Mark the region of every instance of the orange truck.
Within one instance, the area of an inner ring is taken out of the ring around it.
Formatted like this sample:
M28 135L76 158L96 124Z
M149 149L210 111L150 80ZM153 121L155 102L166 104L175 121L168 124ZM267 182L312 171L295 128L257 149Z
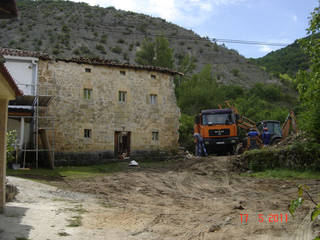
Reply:
M200 133L203 138L205 145L207 149L208 153L224 153L229 152L233 155L239 142L238 132L237 125L237 121L238 115L232 109L226 108L228 109L214 109L202 110L200 114Z

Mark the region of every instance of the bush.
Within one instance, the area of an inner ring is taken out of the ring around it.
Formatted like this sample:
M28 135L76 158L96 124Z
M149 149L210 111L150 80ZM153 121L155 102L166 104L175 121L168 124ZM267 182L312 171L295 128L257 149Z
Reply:
M63 25L62 30L62 31L66 33L70 31L67 25Z
M118 54L121 54L122 50L123 49L119 46L116 46L112 48L111 51Z
M181 146L182 146L187 150L191 152L194 152L194 147L195 145L193 139L193 130L194 118L195 117L184 114L182 114L180 120L181 126L180 124L179 133L179 141Z
M232 69L231 72L233 75L233 76L237 77L241 74L238 73L240 73L239 69Z
M17 137L16 130L13 130L6 133L7 138L6 149L7 163L12 163L15 159L15 151L14 153L16 140Z
M105 54L106 52L106 51L103 45L96 45L96 49L100 51L101 53Z
M269 169L284 168L298 170L309 170L320 171L320 144L312 141L306 142L296 142L282 149L277 149L269 148L258 150L253 150L245 152L241 157L242 166L246 169L254 171L261 171Z
M116 42L122 44L126 42L122 39L120 39Z

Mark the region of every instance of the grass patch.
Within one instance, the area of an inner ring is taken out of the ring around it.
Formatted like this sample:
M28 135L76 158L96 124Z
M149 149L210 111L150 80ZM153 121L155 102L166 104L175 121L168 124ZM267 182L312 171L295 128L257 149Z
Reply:
M79 214L87 213L88 212L87 210L83 208L82 204L81 204L79 205L78 205L73 208L65 208L62 210L66 211L75 212Z
M89 178L99 176L107 175L119 172L123 172L128 171L133 168L128 168L128 162L114 162L100 165L84 166L57 167L53 170L49 169L43 169L19 170L7 169L7 176L13 176L31 179L41 182L56 181L61 181L64 179L70 179ZM136 170L153 169L171 169L173 164L177 162L177 160L161 161L147 160L142 161L138 161L141 168L135 168Z
M128 163L124 162L117 162L111 163L101 165L70 167L57 167L53 170L49 169L42 169L20 170L7 169L7 176L14 176L18 177L35 179L40 180L56 180L58 181L64 178L86 178L93 177L101 175L110 174L117 172L123 171L127 169Z
M67 226L68 227L78 227L82 225L82 217L80 216L73 216L72 218L67 220L69 223Z
M242 173L241 176L248 177L265 178L269 178L288 179L320 179L320 172L313 171L307 170L300 170L280 169L271 169L273 170L268 170L252 173Z
M100 205L105 208L112 208L115 206L109 202L103 201L99 203L101 204Z
M59 232L58 235L61 236L69 236L71 235L65 232Z

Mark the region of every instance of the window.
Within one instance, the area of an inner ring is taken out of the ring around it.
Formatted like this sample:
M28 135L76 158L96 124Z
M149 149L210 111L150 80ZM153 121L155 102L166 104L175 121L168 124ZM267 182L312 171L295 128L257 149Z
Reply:
M84 99L87 99L88 100L92 98L92 89L89 89L85 88L84 91Z
M89 68L85 68L85 72L86 72L90 73L91 71L91 69Z
M158 141L159 135L160 134L156 131L152 132L152 140L154 141Z
M126 102L126 94L128 94L124 91L119 91L119 102L123 103Z
M152 73L151 78L156 79L156 75L153 75Z
M202 117L202 124L204 125L208 125L225 124L233 124L235 123L234 114L228 113L211 113L209 114L204 114Z
M157 104L157 95L155 94L150 94L150 104L154 105Z
M124 71L120 71L121 76L122 75L126 75L126 72Z
M92 130L90 129L84 129L84 138L91 138L91 134Z

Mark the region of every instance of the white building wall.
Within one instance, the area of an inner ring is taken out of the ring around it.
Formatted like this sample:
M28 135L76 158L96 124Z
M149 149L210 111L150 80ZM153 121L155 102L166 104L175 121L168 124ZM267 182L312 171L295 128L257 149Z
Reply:
M35 95L36 93L37 76L38 58L26 57L8 56L4 56L5 60L5 65L11 75L17 84L19 88L23 91L24 95Z

